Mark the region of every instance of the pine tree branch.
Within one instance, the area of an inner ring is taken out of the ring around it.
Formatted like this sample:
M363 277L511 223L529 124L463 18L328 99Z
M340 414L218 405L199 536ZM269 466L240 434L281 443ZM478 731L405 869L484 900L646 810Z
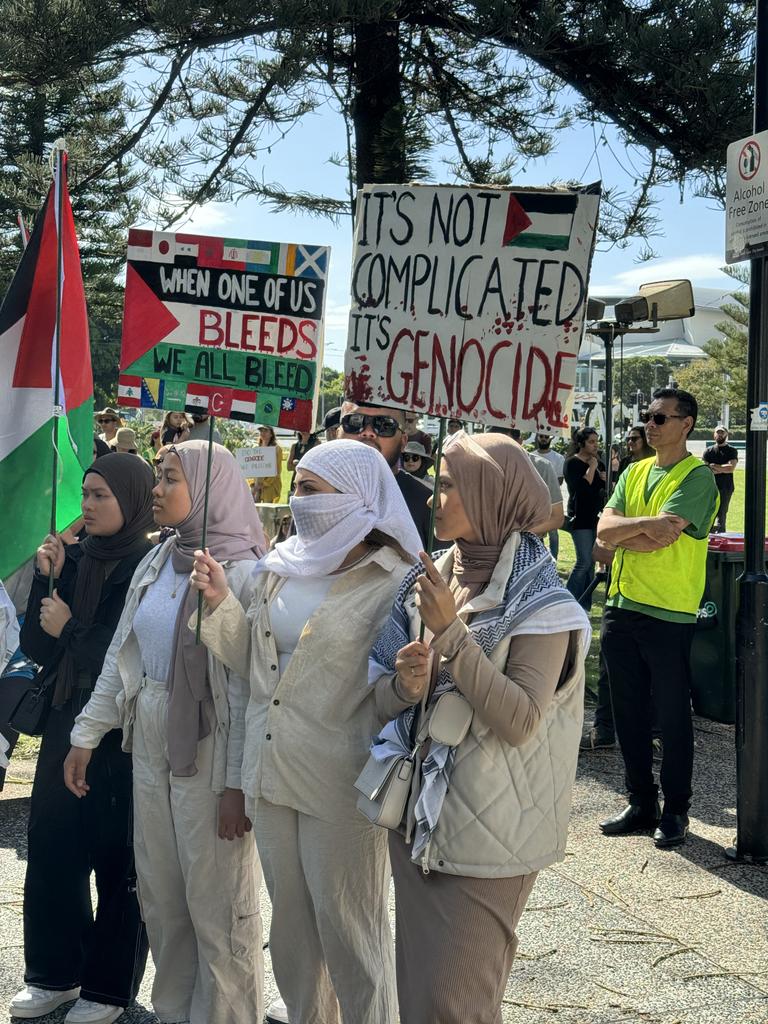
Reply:
M294 58L289 50L282 58L279 64L261 88L246 112L238 128L224 149L216 165L203 182L194 192L192 196L173 218L168 223L169 228L188 214L191 210L215 191L216 182L220 174L227 165L246 136L253 122L271 94L280 84L287 68ZM307 62L298 67L300 72L306 66Z
M105 171L113 164L119 164L126 155L142 138L154 119L162 109L172 90L175 83L179 78L184 65L195 50L191 47L187 47L175 56L172 62L168 76L162 88L158 93L146 116L136 129L119 144L95 170L78 183L78 190L83 189L92 182L102 177Z

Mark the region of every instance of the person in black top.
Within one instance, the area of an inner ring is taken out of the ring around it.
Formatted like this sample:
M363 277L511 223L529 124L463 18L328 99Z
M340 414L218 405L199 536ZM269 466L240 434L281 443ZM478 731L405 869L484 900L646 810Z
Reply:
M295 486L295 472L299 461L307 451L321 443L315 433L299 431L297 440L292 445L289 452L287 467L292 474L289 491L289 495L293 493Z
M636 424L629 429L626 437L627 453L619 462L618 471L614 480L614 486L617 479L630 464L655 456L655 450L648 444L644 424Z
M400 468L401 454L408 442L404 412L393 408L373 406L360 406L350 401L345 401L341 408L340 438L360 441L376 448L384 457L392 469L422 542L426 546L429 533L430 511L427 502L432 494L432 488Z
M726 532L726 518L728 509L734 490L734 471L738 461L738 450L728 444L728 430L721 424L714 429L714 444L707 449L702 456L703 460L712 470L719 494L720 502L715 525L712 530L713 534Z
M64 787L63 766L74 721L89 699L121 615L132 574L151 546L153 473L147 463L131 454L114 453L98 458L84 476L82 506L87 536L78 544L65 546L59 536L48 535L37 552L37 564L21 634L21 647L51 681L52 704L45 723L31 797L24 902L25 986L11 1002L11 1015L29 1018L44 1015L63 1003L81 996L65 1018L69 1023L110 1024L136 996L145 967L148 945L136 895L131 809L132 777L130 754L122 752L120 730L111 730L95 753L88 773L93 796L82 803ZM98 903L94 920L90 892L90 871L95 873ZM53 597L47 597L50 566L56 579Z
M594 577L594 563L592 552L596 536L598 518L605 501L605 468L598 458L598 434L594 427L584 427L575 431L570 452L564 464L564 477L568 490L567 522L576 550L576 563L565 586L588 611L591 607L591 595L581 600Z

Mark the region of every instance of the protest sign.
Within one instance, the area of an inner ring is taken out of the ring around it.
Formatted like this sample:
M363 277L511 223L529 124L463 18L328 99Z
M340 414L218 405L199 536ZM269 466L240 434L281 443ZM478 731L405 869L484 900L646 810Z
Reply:
M214 416L309 431L314 425L313 406L322 359L324 303L330 249L321 247L134 229L128 233L128 258L118 400L120 405L207 413Z
M535 189L386 184L365 186L358 194L352 279L352 299L345 364L346 395L362 404L386 405L479 423L549 432L567 427L587 298L587 285L599 209L599 184L577 189Z
M277 454L275 446L268 445L263 447L236 449L234 453L238 465L246 478L271 477L277 475Z

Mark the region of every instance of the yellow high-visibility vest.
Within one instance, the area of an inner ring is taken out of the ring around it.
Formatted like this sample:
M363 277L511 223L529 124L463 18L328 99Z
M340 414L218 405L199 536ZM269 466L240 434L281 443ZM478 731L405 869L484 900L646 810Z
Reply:
M618 547L612 567L609 598L618 595L634 602L675 612L696 615L705 584L708 537L698 540L682 532L677 541L665 548L650 552L637 552ZM630 465L626 471L624 516L628 518L658 515L666 502L690 473L703 464L695 456L689 455L673 467L655 487L650 497L646 501L646 489L650 472L656 461L652 457Z

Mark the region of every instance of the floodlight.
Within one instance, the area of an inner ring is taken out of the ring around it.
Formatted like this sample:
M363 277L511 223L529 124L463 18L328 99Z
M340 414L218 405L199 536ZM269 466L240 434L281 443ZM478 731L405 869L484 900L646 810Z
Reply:
M691 282L686 279L677 280L656 282L641 285L638 294L615 305L615 316L618 323L625 324L646 321L658 322L692 317L696 313Z
M594 298L588 298L586 313L586 318L588 321L601 320L604 314L606 303L600 299Z

